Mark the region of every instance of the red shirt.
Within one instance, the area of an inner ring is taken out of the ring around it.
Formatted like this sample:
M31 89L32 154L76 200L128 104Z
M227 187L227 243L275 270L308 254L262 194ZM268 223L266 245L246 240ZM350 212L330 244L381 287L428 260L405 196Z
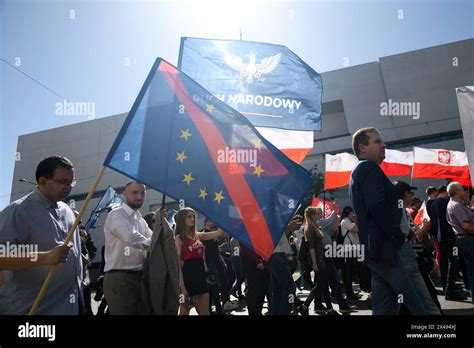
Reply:
M185 261L191 259L202 259L204 255L204 246L202 242L198 240L193 240L187 237L186 237L184 243L183 241L182 250L182 257L183 261Z

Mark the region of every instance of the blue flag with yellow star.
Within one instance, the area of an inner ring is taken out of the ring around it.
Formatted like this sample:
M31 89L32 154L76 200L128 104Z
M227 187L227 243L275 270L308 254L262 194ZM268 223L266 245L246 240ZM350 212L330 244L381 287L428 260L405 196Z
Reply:
M104 165L177 199L184 199L186 204L213 220L217 225L265 258L269 258L283 231L311 183L310 173L289 159L260 135L245 117L215 97L193 80L159 57L152 68L136 100L105 161Z
M286 46L266 43L237 40L224 40L183 37L181 41L179 68L220 99L239 111L250 120L254 126L279 128L294 130L306 130L321 131L322 91L323 87L321 76Z

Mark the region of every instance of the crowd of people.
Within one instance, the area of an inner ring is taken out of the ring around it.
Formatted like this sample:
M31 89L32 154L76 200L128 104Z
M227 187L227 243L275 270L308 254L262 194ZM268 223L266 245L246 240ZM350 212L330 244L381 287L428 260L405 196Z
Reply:
M467 301L467 293L455 283L461 272L465 290L472 290L474 285L474 209L471 190L453 182L438 188L428 187L426 205L428 215L417 225L414 220L422 206L422 200L414 196L416 188L403 181L391 182L379 167L384 157L385 145L377 128L363 128L353 134L353 150L359 161L353 170L349 189L352 206L343 207L339 216L335 211L325 219L320 208L309 206L303 212L292 217L270 257L266 260L218 226L209 218L204 218L204 227L198 232L196 212L190 208L179 209L171 221L165 208L142 215L139 211L145 200L147 187L136 180L125 183L124 204L108 213L104 227L105 241L99 278L95 281L96 293L92 293L88 270L90 262L85 244L87 233L82 229L77 231L68 245L62 245L75 220L74 212L63 202L75 184L74 166L68 158L56 156L49 157L40 162L36 171L37 189L6 207L0 214L0 244L29 245L37 247L23 255L0 255L0 314L27 314L31 307L51 266L56 264L57 270L37 309L37 314L93 315L91 297L100 302L97 315L189 315L193 307L198 315L223 315L246 308L249 315L325 315L355 312L363 294L374 315L440 315L443 311L433 282L440 278L446 301Z

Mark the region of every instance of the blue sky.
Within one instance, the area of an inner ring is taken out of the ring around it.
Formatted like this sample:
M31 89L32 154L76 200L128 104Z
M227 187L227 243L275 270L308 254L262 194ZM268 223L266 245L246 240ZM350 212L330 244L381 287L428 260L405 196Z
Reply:
M18 135L85 121L88 116L57 116L55 104L63 100L95 103L95 118L128 112L156 57L161 56L176 65L181 36L228 39L239 39L240 27L244 40L268 42L286 45L317 71L324 72L342 68L346 57L350 66L374 61L381 57L474 37L473 2L468 0L350 1L284 1L230 0L134 1L48 1L0 0L0 60L0 80L0 210L9 203ZM13 65L39 82L43 87L7 64Z

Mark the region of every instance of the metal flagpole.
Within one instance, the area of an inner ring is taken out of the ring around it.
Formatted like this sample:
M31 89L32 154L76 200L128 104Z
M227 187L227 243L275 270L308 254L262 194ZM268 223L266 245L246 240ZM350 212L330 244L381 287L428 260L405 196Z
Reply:
M64 242L63 245L68 245L82 217L84 212L94 193L99 182L105 171L105 166L102 166L87 196L85 201L80 210L80 211ZM28 314L29 315L34 315L41 300L55 273L57 265L53 265L50 270Z

